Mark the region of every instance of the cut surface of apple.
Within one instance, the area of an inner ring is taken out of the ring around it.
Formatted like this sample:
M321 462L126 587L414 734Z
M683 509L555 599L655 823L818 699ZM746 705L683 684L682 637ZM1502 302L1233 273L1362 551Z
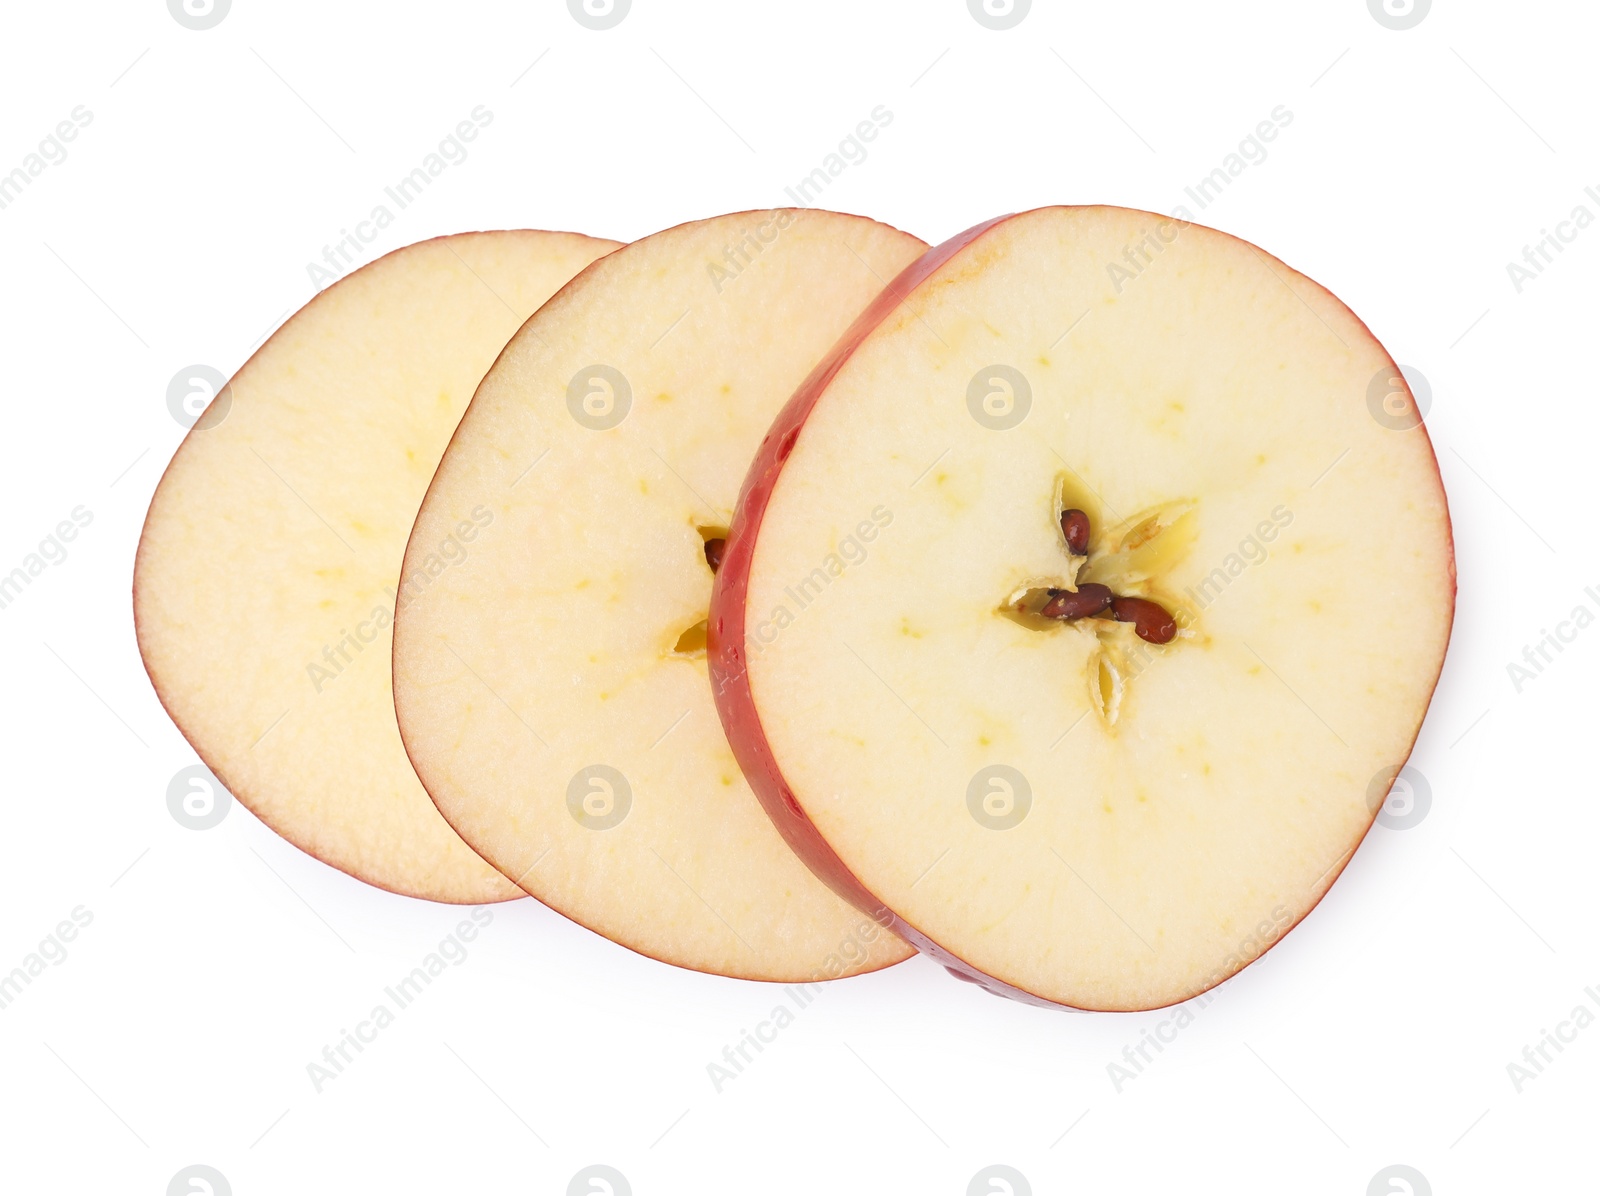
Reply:
M778 409L854 318L925 245L875 221L816 210L782 210L723 216L659 232L601 260L564 289L519 332L479 388L423 502L406 559L410 577L443 537L481 511L485 524L469 556L400 606L395 639L396 712L413 764L441 811L467 842L541 901L612 940L654 958L706 972L770 980L811 980L873 970L907 957L911 949L828 890L788 849L747 787L719 725L708 683L703 636L716 560L749 460Z
M1399 370L1364 325L1329 292L1243 240L1144 212L1102 207L1042 209L984 224L929 252L867 311L785 408L751 466L718 577L708 632L718 710L750 783L790 843L834 888L962 975L1008 996L1086 1009L1141 1010L1179 1002L1226 979L1278 940L1315 905L1354 852L1412 746L1439 675L1453 617L1455 585L1450 519L1432 448Z
M386 890L447 902L487 902L523 895L452 832L414 776L394 722L390 667L391 629L407 536L434 469L481 376L523 321L573 275L618 243L565 233L501 231L442 237L395 251L329 286L283 325L216 396L177 451L154 495L135 561L134 608L140 651L162 702L201 757L235 797L282 836L324 861ZM475 526L441 532L431 550L452 566L471 552Z

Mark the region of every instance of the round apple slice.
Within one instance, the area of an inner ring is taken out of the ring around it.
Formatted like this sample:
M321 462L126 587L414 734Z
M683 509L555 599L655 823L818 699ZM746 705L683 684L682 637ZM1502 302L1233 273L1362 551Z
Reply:
M1136 1011L1181 1001L1229 977L1309 912L1354 852L1411 748L1440 671L1455 604L1451 529L1434 455L1401 372L1363 324L1330 293L1242 240L1147 213L1100 207L1046 209L989 222L931 251L879 298L786 406L749 471L718 579L709 632L714 686L729 739L757 794L790 843L835 889L964 976L1008 996L1087 1009Z
M651 957L706 972L765 980L812 980L874 970L907 957L911 949L832 893L787 848L744 782L714 712L703 643L714 570L745 469L768 425L798 384L884 285L926 248L919 240L867 219L814 210L740 213L680 226L641 240L589 267L525 325L481 384L423 502L406 558L407 578L432 578L402 592L394 642L395 701L402 735L418 774L444 816L473 847L540 900L597 933ZM442 539L477 522L482 527L465 561L436 573L428 565Z
M376 886L409 895L462 904L504 900L522 893L461 841L438 814L411 769L395 726L390 675L390 630L406 537L435 466L482 375L521 323L568 279L618 243L567 233L500 231L444 237L398 250L333 283L284 324L217 395L180 446L152 499L135 565L134 610L140 651L160 699L184 735L229 791L278 833L320 859ZM472 529L443 531L433 549L450 568L472 551Z

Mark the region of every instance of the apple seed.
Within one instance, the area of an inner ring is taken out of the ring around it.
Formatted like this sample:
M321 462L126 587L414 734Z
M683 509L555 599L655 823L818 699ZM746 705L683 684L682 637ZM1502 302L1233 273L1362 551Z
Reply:
M1163 606L1151 600L1137 597L1117 597L1110 602L1111 614L1117 621L1132 623L1138 637L1152 644L1166 644L1174 638L1177 628L1174 618Z
M1073 556L1086 556L1089 548L1090 524L1087 514L1079 509L1074 508L1063 510L1060 519L1061 528L1069 551Z
M718 570L722 560L726 546L726 538L712 538L706 540L704 544L704 551L706 560L713 573Z
M1055 619L1070 620L1098 614L1111 606L1116 597L1107 586L1096 583L1084 583L1075 591L1061 591L1054 593L1039 612L1043 617Z

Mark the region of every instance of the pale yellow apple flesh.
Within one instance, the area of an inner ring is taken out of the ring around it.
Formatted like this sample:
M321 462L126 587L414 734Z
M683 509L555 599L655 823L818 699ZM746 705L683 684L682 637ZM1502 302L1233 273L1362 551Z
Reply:
M191 744L236 798L281 835L329 864L387 890L448 902L486 902L522 894L450 831L411 770L394 722L390 672L391 627L405 543L433 470L483 374L520 325L567 280L617 243L564 233L505 231L443 237L393 252L331 285L273 334L185 438L154 495L137 555L133 604L141 654L162 702ZM435 549L454 561L473 547L464 534L441 531Z
M642 240L598 262L551 301L517 335L480 386L422 505L405 562L411 577L457 526L482 522L467 559L402 598L395 635L395 708L414 766L442 813L474 848L543 902L614 941L661 960L708 972L768 980L813 980L873 970L907 957L910 948L837 897L790 852L746 785L716 718L702 642L713 578L705 548L730 522L744 472L773 416L860 310L926 246L913 237L860 217L796 210L737 214L681 226Z
M1224 980L1274 943L1316 904L1355 850L1416 736L1443 662L1455 591L1450 522L1432 448L1392 360L1363 324L1329 292L1247 243L1214 231L1119 208L1056 208L1003 219L974 235L845 345L773 430L788 450L758 458L719 579L711 636L730 734L765 803L819 872L964 974L1010 993L1088 1009L1135 1010L1175 1003ZM1090 581L1165 604L1183 630L1161 647L1138 639L1131 624L1095 618L1053 623L1014 610L1031 593ZM1088 558L1070 556L1058 521L1064 506L1086 510L1094 530Z

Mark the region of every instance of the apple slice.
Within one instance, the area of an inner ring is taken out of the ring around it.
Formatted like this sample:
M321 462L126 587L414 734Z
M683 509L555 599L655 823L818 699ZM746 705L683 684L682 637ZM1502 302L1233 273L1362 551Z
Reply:
M782 411L748 474L717 582L708 634L720 714L744 773L790 844L838 891L965 977L1018 998L1104 1011L1157 1008L1200 993L1249 963L1309 911L1352 855L1412 745L1442 666L1456 589L1449 518L1432 448L1397 367L1363 324L1330 293L1242 240L1147 213L1098 207L1045 209L986 223L929 252L874 303Z
M917 239L867 219L810 209L733 214L680 226L638 241L588 268L527 323L483 381L424 499L406 558L406 577L437 576L402 595L395 636L395 697L401 732L418 774L444 816L475 849L546 904L602 935L648 956L705 972L767 980L809 980L873 970L907 957L911 949L828 890L789 851L745 784L715 716L703 645L714 569L746 466L773 417L816 362L889 280L927 248ZM476 520L485 525L459 567L430 569L437 544Z
M282 326L219 393L179 447L152 500L135 562L134 609L140 651L160 699L184 735L233 795L282 836L324 861L383 889L448 902L479 903L522 895L450 830L413 774L394 723L390 672L390 630L406 537L435 466L480 378L523 320L575 273L618 243L565 233L502 231L444 237L395 251L331 285ZM453 565L472 549L471 529L441 535L433 550Z

